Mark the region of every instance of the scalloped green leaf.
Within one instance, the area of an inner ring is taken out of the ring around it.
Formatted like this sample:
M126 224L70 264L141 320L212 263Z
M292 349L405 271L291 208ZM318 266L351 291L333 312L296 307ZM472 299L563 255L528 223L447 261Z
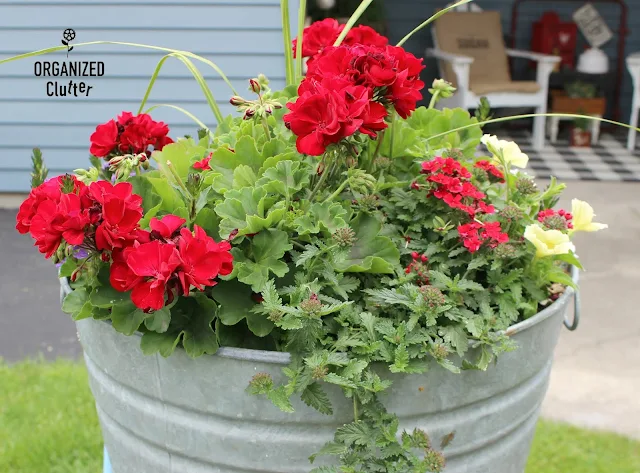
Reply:
M251 243L250 258L245 255L239 248L233 248L232 251L237 278L239 281L251 286L252 290L257 293L261 292L269 280L271 272L279 277L284 276L289 270L288 265L281 259L286 252L292 249L292 245L289 240L287 232L273 229L267 229L259 233L252 238Z
M310 169L306 163L296 162L288 160L278 162L275 166L265 170L262 178L258 181L258 185L263 186L267 192L276 193L281 195L290 200L294 194L309 184Z
M243 235L257 233L263 230L274 226L281 221L285 213L284 207L282 203L277 204L277 206L265 213L266 191L263 187L255 188L246 187L238 190L230 190L225 196L225 200L220 204L216 206L215 211L222 219L220 223L220 236L226 239L233 230L237 229L239 235Z
M334 202L324 202L322 203L314 203L306 214L299 217L294 220L294 227L300 235L311 234L316 234L322 231L330 234L339 228L347 227L347 224L344 218L347 214L347 212L342 205Z
M177 174L185 181L192 168L192 163L203 158L207 151L205 147L198 144L191 138L187 139L181 139L174 143L164 146L162 150L153 153L153 158L166 175L167 171L166 163L170 161Z
M372 215L364 213L360 213L350 224L356 235L356 241L350 250L346 260L337 265L336 270L344 272L393 273L394 267L398 265L400 255L399 251L390 238L379 235L382 227L381 222Z

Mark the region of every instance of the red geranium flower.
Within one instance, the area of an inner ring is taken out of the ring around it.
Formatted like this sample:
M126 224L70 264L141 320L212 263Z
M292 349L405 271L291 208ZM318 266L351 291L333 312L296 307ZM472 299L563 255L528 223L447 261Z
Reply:
M150 222L151 236L157 239L169 240L177 236L180 228L186 221L184 218L169 214L160 219L156 218L152 218Z
M316 92L304 92L295 103L288 103L287 106L291 111L283 117L286 124L297 137L296 143L299 153L317 156L323 154L328 145L339 142L344 137L342 125L346 117L346 110L345 105L334 92L326 89L318 84Z
M160 310L164 305L164 299L167 283L180 263L180 257L175 245L156 240L129 248L125 253L126 263L133 274L141 278L134 283L131 295L131 299L136 306L144 310ZM131 280L126 275L122 281ZM121 274L117 272L116 277L122 278Z
M115 248L123 248L131 244L135 240L137 235L136 231L143 212L142 205L142 197L134 194L132 184L124 182L114 185L106 181L99 181L90 184L90 193L95 200L102 205L102 221L96 230L95 238L97 250L111 250Z
M117 144L118 140L118 126L115 120L111 120L106 123L97 126L95 132L90 137L91 146L90 147L90 153L97 157L106 157L113 151Z
M194 225L194 234L188 228L182 228L180 232L181 239L179 241L178 246L181 260L181 264L177 274L180 280L184 294L188 295L191 285L201 290L205 286L213 286L217 283L214 279L220 274L225 276L231 272L233 258L230 252L231 246L227 240L217 243L209 236L205 232L201 227Z
M208 156L199 161L197 161L193 164L193 168L195 169L202 170L211 170L211 168L209 164L212 157L212 153L211 152Z
M129 112L122 112L118 118L96 127L96 131L90 137L91 144L90 151L94 156L106 158L115 153L133 154L148 153L151 147L155 150L159 150L174 141L167 136L170 128L164 123L155 121L147 114L134 115Z

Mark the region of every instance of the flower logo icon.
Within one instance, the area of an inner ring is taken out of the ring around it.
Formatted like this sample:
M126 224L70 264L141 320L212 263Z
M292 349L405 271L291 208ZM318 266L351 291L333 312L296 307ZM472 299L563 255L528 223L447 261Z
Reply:
M69 46L69 43L75 39L76 35L75 31L69 28L64 30L63 34L63 38L60 42L64 45L67 46L67 58L70 51L73 50L73 46Z

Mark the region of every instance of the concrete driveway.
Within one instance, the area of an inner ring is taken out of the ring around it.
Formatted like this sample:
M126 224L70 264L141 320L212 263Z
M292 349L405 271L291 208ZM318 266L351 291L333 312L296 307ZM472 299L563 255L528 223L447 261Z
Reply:
M611 228L597 233L577 235L575 243L586 270L581 276L582 320L576 332L564 330L557 350L549 391L543 406L543 415L579 425L623 433L640 439L640 183L569 182L566 197L560 204L570 209L570 199L574 197L591 203L595 209L598 222L608 223ZM59 291L55 268L41 257L27 236L18 235L14 229L15 210L0 210L0 356L8 360L16 360L42 353L48 358L78 356L80 351L73 322L59 310ZM17 206L19 199L0 199L0 207Z

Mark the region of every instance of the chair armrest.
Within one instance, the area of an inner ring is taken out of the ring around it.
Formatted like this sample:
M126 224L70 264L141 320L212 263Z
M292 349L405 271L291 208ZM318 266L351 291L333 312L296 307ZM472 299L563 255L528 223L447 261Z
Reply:
M561 60L561 58L557 56L541 54L528 51L517 50L513 49L507 49L506 51L509 56L517 58L523 58L539 62L553 64L559 63Z
M426 51L426 55L449 62L455 65L466 65L474 63L474 58L467 56L459 55L445 52L441 50L433 48L428 48Z

